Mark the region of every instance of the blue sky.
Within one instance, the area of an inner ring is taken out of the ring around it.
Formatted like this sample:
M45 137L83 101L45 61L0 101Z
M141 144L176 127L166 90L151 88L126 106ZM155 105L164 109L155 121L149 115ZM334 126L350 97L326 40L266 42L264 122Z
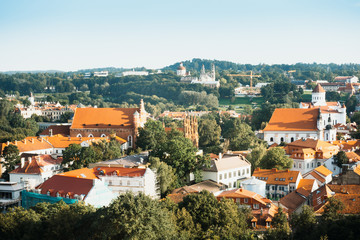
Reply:
M161 0L146 1L134 0L129 1L101 0L96 1L88 0L0 0L0 71L17 70L73 70L98 67L135 67L160 68L178 61L200 58L224 60L253 64L264 63L268 64L306 62L331 63L360 63L360 0L260 0L185 0L181 1Z

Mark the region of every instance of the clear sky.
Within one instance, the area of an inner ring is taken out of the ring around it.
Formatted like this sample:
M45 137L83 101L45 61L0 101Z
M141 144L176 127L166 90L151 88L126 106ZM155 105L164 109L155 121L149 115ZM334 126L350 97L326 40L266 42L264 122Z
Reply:
M180 1L164 0L42 0L0 0L0 71L17 70L73 70L98 67L135 67L160 68L178 61L200 58L232 61L237 63L266 64L306 62L331 63L360 63L360 0L184 0Z

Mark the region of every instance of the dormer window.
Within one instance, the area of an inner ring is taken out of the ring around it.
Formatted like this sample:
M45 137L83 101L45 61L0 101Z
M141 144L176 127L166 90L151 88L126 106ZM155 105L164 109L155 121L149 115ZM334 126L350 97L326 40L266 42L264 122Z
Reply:
M50 191L47 191L47 196L50 196L51 192L50 194Z

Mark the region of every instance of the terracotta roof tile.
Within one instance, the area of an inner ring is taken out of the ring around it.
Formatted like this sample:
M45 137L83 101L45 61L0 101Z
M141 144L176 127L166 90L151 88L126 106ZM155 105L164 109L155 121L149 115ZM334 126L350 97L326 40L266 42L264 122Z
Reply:
M83 142L88 142L91 146L92 142L96 142L104 140L108 142L109 140L110 142L109 138L105 137L67 137L57 136L53 136L51 137L46 137L45 140L49 142L55 148L65 148L69 146L71 144L80 144Z
M280 199L280 203L288 209L289 213L292 213L306 201L306 198L302 196L295 191L293 191L282 198Z
M312 190L315 183L315 179L300 179L298 186L299 189L302 188L306 190L310 191Z
M138 113L141 110L138 108L77 108L75 111L74 118L71 129L92 128L130 128L134 127L134 114L137 110Z
M287 185L290 183L295 183L297 179L300 175L301 178L301 175L299 171L284 170L270 169L264 169L256 168L253 174L256 178L264 181L268 184L273 185Z
M325 91L322 86L318 83L314 89L313 92L316 93L321 93L325 92Z
M349 162L358 162L360 160L360 156L354 152L345 152L346 155L349 160Z
M40 135L45 135L50 136L50 128L52 131L52 135L58 135L58 134L62 136L69 136L70 134L70 125L53 125L51 126L50 126L39 134Z
M21 153L30 151L39 150L52 149L52 148L51 144L45 141L45 138L37 137L27 137L21 141L18 141L10 142L9 145L12 144L17 146L20 152ZM2 146L2 151L7 145L7 143L3 143Z
M276 108L268 124L263 131L317 131L317 118L319 113L318 109L284 108Z
M114 175L121 176L134 177L143 176L145 173L146 169L142 168L134 168L114 167L107 167L97 166L99 167L95 167L92 169L94 174L97 176L106 175Z
M326 177L327 176L331 175L333 172L328 169L324 166L320 166L314 169L315 172L316 170L316 172L321 174L322 175Z
M27 174L39 174L43 172L42 167L49 165L61 164L61 163L63 159L62 157L58 157L57 159L52 158L51 155L41 155L37 156L32 156L31 158L31 162L29 161L25 161L23 167L21 167L21 163L17 165L18 167L9 173L12 174L16 173Z
M266 205L266 203L263 199L263 197L256 193L251 191L245 190L247 189L239 188L241 189L236 189L224 191L220 193L220 194L216 196L218 199L225 198L250 198L255 200L264 205Z
M81 168L83 169L79 169L66 172L58 174L56 175L61 176L70 177L74 178L91 179L98 179L98 178L95 174L93 170L94 169L85 168Z

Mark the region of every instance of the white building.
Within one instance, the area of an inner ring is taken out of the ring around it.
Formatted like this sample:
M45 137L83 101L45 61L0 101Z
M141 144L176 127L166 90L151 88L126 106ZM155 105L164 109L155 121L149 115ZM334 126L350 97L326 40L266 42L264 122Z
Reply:
M220 86L220 81L216 81L215 72L215 66L216 65L212 64L212 68L211 72L207 73L205 70L204 64L202 67L199 78L198 80L192 80L191 83L196 84L200 84L213 88L219 88Z
M11 171L9 174L10 178L10 182L25 183L28 188L33 189L38 185L42 183L56 174L62 172L61 161L62 163L62 158L54 158L50 155L42 155L38 156L29 157L26 162L25 158L21 158L21 164L17 165L15 170Z
M108 71L98 71L100 72L95 72L92 74L96 77L107 77L108 75Z
M23 184L20 184L16 182L0 182L0 214L4 211L5 211L9 208L20 206L21 200L21 192L24 188Z
M156 184L156 176L154 172L149 168L134 168L112 167L107 167L99 166L93 168L95 175L100 179L105 182L115 195L123 194L129 191L136 194L141 192L153 198L157 198L159 197Z
M131 71L126 71L122 72L121 76L146 76L150 74L146 71L135 71L134 69Z
M331 182L332 180L332 171L331 171L324 166L320 166L303 175L303 178L306 179L313 179L317 182L318 186L322 186Z
M211 159L211 163L210 168L203 169L202 174L204 180L210 179L218 183L222 183L228 186L228 188L237 188L241 185L239 180L246 178L249 178L251 175L251 165L249 161L241 155L231 154L225 154L223 155L220 153L218 158Z
M358 83L359 80L358 77L354 76L338 76L337 78L336 76L334 81L337 82L353 83Z
M187 76L186 68L183 66L183 63L180 63L179 67L177 69L176 74L179 76Z

